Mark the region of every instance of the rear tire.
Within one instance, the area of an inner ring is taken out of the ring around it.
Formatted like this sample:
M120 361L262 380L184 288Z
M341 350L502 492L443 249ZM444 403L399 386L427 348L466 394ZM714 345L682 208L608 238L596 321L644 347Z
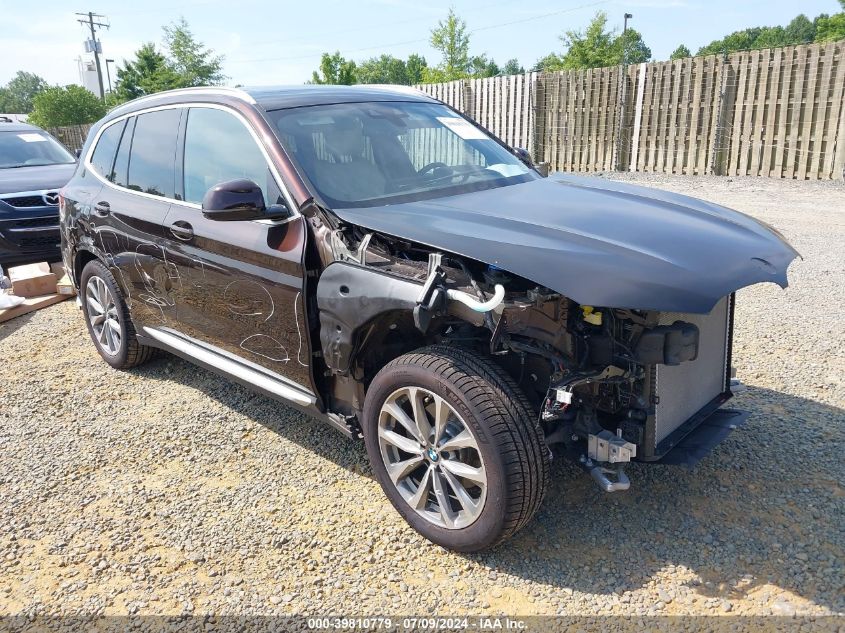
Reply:
M140 344L137 339L135 329L130 317L128 307L112 274L99 260L89 261L82 271L79 289L82 308L89 334L102 358L115 369L127 369L144 363L153 355L154 349Z
M549 481L549 454L539 423L523 393L505 371L488 358L467 349L438 344L401 356L384 367L373 380L366 395L362 424L367 451L376 477L392 504L414 529L431 541L449 549L468 552L489 548L512 536L532 518L540 505Z

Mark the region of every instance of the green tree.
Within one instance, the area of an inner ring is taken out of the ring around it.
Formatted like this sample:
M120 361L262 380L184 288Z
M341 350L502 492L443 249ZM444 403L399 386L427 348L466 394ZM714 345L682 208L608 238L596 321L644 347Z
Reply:
M136 51L134 60L125 60L122 67L118 67L114 96L109 99L118 103L161 91L175 88L183 87L183 83L165 56L156 50L155 45L151 42L143 45Z
M356 82L360 84L381 84L412 85L421 83L426 62L422 56L415 54L411 54L406 61L387 54L365 60L357 64L355 68L355 74Z
M593 68L611 66L618 64L621 58L620 47L616 45L614 33L607 29L607 14L600 10L592 20L585 31L569 30L560 38L567 50L562 59L563 69Z
M457 16L454 9L450 9L446 19L439 21L437 27L431 31L430 45L442 54L442 60L438 68L438 75L442 77L441 81L449 81L467 77L471 71L471 66L469 54L469 44L470 40L465 21Z
M388 54L383 55L365 60L357 64L355 73L358 84L386 84L409 85L408 73L405 61Z
M34 97L41 92L49 87L44 79L33 73L22 71L18 71L14 77L4 87L0 88L0 112L26 114L32 111Z
M699 48L697 55L708 55L741 50L749 50L754 48L754 44L756 40L762 32L762 28L755 27L739 31L736 31L721 39L715 40L703 47Z
M212 85L219 85L228 78L222 72L223 56L215 55L213 50L206 48L204 44L196 40L185 19L181 18L167 26L163 27L164 35L164 44L168 53L168 64L172 70L178 77L179 87L190 87Z
M648 61L651 57L651 50L645 43L640 33L634 29L629 29L617 36L616 31L607 29L607 13L598 11L585 31L568 31L560 38L566 47L566 51L562 57L552 54L540 60L537 65L542 64L544 70L577 69L613 66L623 63L633 64Z
M40 127L45 128L79 124L92 123L105 116L107 109L103 101L86 89L77 85L69 85L65 87L54 87L48 88L38 93L33 100L33 109L27 120Z
M777 48L793 44L801 43L800 41L790 42L785 28L779 26L773 27L762 27L759 34L755 39L751 47L757 49L772 48Z
M816 28L814 22L810 21L805 14L799 14L784 29L785 38L789 45L810 43L814 41Z
M826 42L837 41L845 38L845 11L831 16L820 17L816 23L815 42Z
M501 71L503 75L508 75L521 74L525 72L525 68L521 66L516 58L512 58L507 61L502 68Z
M409 84L412 85L422 83L425 69L427 68L427 63L424 57L416 54L410 54L406 62L406 68Z
M691 51L685 45L681 44L674 50L670 56L671 60L679 59L689 57L691 56Z
M559 55L555 53L549 53L549 54L539 59L532 68L532 71L539 72L551 72L561 70L564 68L563 58Z
M615 63L637 64L649 61L651 58L651 50L645 43L640 33L634 29L629 28L615 39L614 44L620 59Z
M335 54L323 53L320 64L319 73L315 70L312 74L312 80L308 83L319 84L351 85L356 83L356 65L354 61L348 60L341 56L340 52L336 50Z
M492 77L501 73L500 69L493 59L488 58L486 54L481 55L470 58L469 71L470 76L474 78L479 78Z
M222 72L223 58L196 40L184 18L179 20L168 26L163 27L165 52L160 52L152 42L144 44L135 53L134 59L125 61L117 70L116 84L113 93L107 97L107 101L112 105L142 96L169 89L222 84L227 78Z

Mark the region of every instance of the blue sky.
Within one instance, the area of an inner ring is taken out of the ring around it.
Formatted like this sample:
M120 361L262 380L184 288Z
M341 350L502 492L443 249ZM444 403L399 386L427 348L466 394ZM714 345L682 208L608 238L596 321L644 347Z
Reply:
M79 81L76 58L82 54L86 30L76 23L74 12L91 10L107 15L112 27L100 33L105 55L120 62L146 41L161 41L161 26L183 15L198 38L225 56L225 72L233 85L294 84L307 81L322 52L338 50L356 60L384 53L404 57L413 52L422 53L431 64L439 59L428 43L429 31L447 12L450 5L465 19L471 32L472 54L486 53L500 63L515 56L526 68L548 52L562 50L558 37L564 30L584 27L597 10L607 11L612 25L620 28L625 11L635 15L629 24L640 31L656 59L666 59L678 44L683 43L693 50L729 32L751 26L786 24L800 10L809 16L840 11L837 0L806 0L801 3L761 0L552 0L534 3L509 0L325 0L268 2L264 0L147 0L143 2L87 0L76 5L65 0L40 0L33 2L0 0L0 84L7 82L18 69L36 72L52 83L65 84Z

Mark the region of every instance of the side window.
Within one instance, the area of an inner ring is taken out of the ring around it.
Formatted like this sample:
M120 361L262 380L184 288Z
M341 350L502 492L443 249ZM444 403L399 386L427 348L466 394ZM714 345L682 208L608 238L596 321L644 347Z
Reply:
M181 109L165 109L139 115L136 120L128 166L128 189L171 198L175 197L175 160L179 122L181 113Z
M267 205L282 202L282 198L265 158L248 129L233 115L225 111L208 108L190 108L188 115L184 149L184 181L185 201L200 204L207 190L219 183L240 178L249 178L261 187Z
M113 173L113 178L109 179L118 186L127 187L127 176L129 160L129 154L132 142L133 133L135 122L135 117L132 117L127 120L125 129L120 142L114 164Z
M94 170L102 177L112 180L112 169L115 158L115 153L121 138L121 134L125 125L125 121L121 121L107 127L100 136L91 158L91 164Z

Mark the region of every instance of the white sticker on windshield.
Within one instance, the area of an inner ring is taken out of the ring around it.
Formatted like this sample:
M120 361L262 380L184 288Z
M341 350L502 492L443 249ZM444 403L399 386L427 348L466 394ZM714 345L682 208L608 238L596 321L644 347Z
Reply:
M22 133L17 135L21 139L26 142L44 142L47 140L46 137L36 133Z
M469 122L459 117L438 117L436 119L461 138L467 140L475 140L479 139L483 140L488 138L484 133Z

